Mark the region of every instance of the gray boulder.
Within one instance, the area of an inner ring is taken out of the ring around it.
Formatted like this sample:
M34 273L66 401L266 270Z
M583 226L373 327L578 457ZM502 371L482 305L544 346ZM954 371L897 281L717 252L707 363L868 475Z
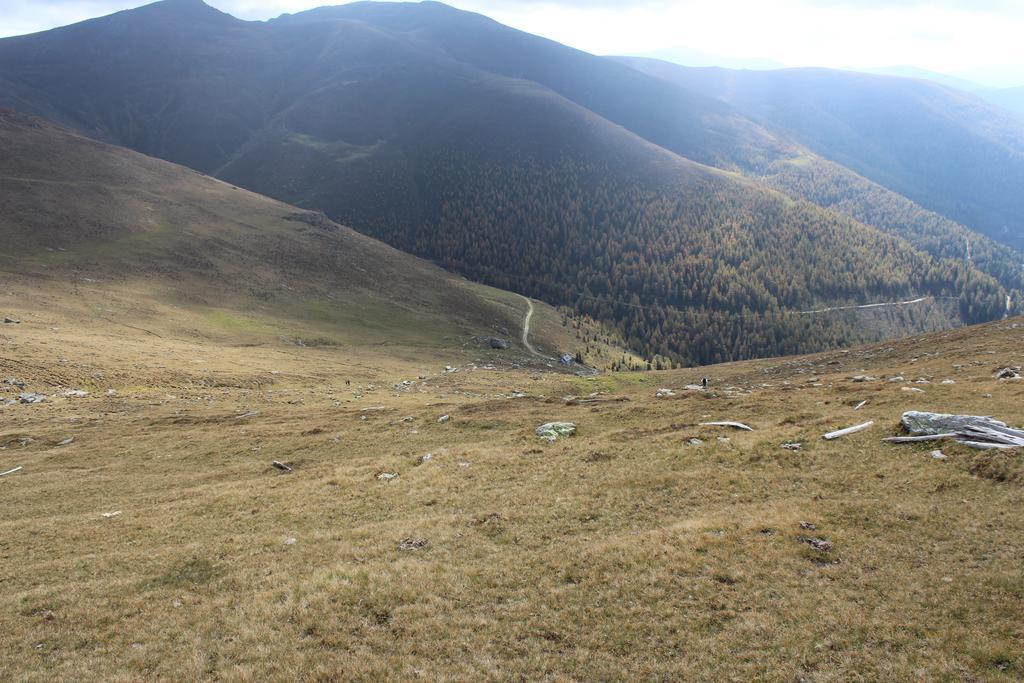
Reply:
M902 414L901 422L904 428L912 435L929 435L955 433L961 432L971 427L1007 427L1006 423L985 416L960 415L912 411L908 411Z

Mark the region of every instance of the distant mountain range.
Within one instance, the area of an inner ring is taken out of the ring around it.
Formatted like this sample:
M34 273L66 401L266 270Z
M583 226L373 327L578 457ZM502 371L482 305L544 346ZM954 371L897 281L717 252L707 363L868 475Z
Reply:
M1024 281L1024 124L971 96L923 81L823 70L748 72L677 67L661 61L600 58L441 4L358 3L289 15L267 22L243 22L195 0L169 0L40 34L0 40L0 104L36 114L91 136L185 165L264 194L314 210L468 276L565 305L613 323L637 351L692 363L803 351L898 333L992 319L1017 306ZM866 325L860 313L805 315L797 311L928 295L957 300L895 309Z

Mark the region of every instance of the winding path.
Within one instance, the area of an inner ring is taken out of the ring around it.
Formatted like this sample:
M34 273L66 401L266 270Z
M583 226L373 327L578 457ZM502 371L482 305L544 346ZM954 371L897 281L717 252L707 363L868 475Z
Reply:
M529 340L530 324L531 319L534 313L534 307L531 300L524 295L520 295L528 305L528 309L525 315L523 323L522 342L525 348L533 355L546 360L552 360L538 352L532 345Z

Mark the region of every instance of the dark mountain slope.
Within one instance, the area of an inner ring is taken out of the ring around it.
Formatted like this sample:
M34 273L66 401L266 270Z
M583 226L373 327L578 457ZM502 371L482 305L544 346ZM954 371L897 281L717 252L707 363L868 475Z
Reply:
M809 151L787 131L772 133L720 101L683 87L669 88L659 72L641 75L615 62L501 25L485 17L432 2L417 4L360 2L336 7L326 7L280 18L273 23L311 26L339 20L360 20L485 71L533 81L659 145L688 158L728 170L737 170L757 179L771 178L770 185L796 198L819 203L819 198L827 198L826 208L836 208L883 231L898 235L939 258L962 257L965 251L955 251L969 240L977 246L973 251L975 265L999 279L1005 286L1020 290L1024 285L1020 254L997 245L951 221L907 202L905 198ZM835 201L837 188L853 190L843 195L841 202ZM897 212L878 211L879 206L893 207Z
M537 83L659 145L698 162L730 170L754 168L786 152L789 145L716 100L681 89L666 89L663 82L608 60L535 35L512 29L481 15L459 10L438 2L408 3L357 2L345 5L326 7L282 17L270 23L285 26L316 25L339 20L354 20L364 22L483 71Z
M690 363L793 352L994 317L1005 311L1005 292L995 281L960 261L941 261L851 219L784 196L748 179L702 166L655 145L536 81L494 73L457 59L424 37L348 18L312 21L299 17L267 23L239 22L182 0L0 45L0 66L17 89L7 98L59 116L83 130L196 167L263 193L307 207L326 210L334 218L476 278L569 305L617 324L638 350ZM794 315L793 310L930 295L960 297L959 303L899 308L888 320L867 324L855 314ZM587 56L588 64L608 66L622 78L637 78L650 93L683 91L606 60ZM699 97L709 111L728 112L727 106ZM107 54L118 55L117 66L101 60Z
M927 81L823 69L791 69L775 71L735 71L717 68L690 68L653 60L623 58L624 63L693 92L727 102L760 123L807 146L811 150L960 223L1020 249L1024 248L1024 123L974 96Z
M158 309L189 321L182 311L191 311L191 323L180 334L210 333L226 327L236 340L243 333L276 342L279 336L362 342L458 347L468 334L486 334L499 327L514 329L522 323L522 312L497 303L503 294L472 285L438 268L315 214L234 187L185 168L82 137L25 115L0 108L0 281L31 283L32 291L63 293L57 305L70 307L83 300L85 287L97 301L93 315L106 317L105 297L128 297L136 314L129 320L134 326Z

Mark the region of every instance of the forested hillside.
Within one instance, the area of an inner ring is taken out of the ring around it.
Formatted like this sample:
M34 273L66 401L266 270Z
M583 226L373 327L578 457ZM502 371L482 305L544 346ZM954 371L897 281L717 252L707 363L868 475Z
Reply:
M999 317L1022 298L1018 255L820 156L727 104L615 62L581 52L436 3L400 5L359 4L304 13L264 23L239 21L196 0L167 1L42 34L0 40L0 102L64 123L90 135L193 167L248 189L314 210L465 275L575 309L615 325L638 352L694 363L791 353ZM920 297L939 298L871 315L843 310L811 315L800 311Z
M788 69L773 71L746 71L715 68L690 68L653 60L625 58L620 61L691 92L724 102L776 133L787 136L820 155L957 222L1021 250L1024 246L1024 121L971 94L922 80L825 69Z
M514 168L444 155L425 168L440 200L436 215L426 215L427 230L399 222L382 223L376 229L387 241L494 285L519 290L554 303L574 305L578 311L615 322L630 346L650 358L656 354L687 364L796 352L803 348L824 348L913 329L937 329L961 321L980 321L998 317L1004 310L1003 294L995 280L956 260L936 260L901 241L805 202L791 202L776 194L756 189L737 194L733 180L712 174L689 180L686 186L617 181L608 167L565 162L555 165L526 164ZM897 309L883 322L850 312L801 315L794 312L831 305L907 299L925 294L956 299Z

